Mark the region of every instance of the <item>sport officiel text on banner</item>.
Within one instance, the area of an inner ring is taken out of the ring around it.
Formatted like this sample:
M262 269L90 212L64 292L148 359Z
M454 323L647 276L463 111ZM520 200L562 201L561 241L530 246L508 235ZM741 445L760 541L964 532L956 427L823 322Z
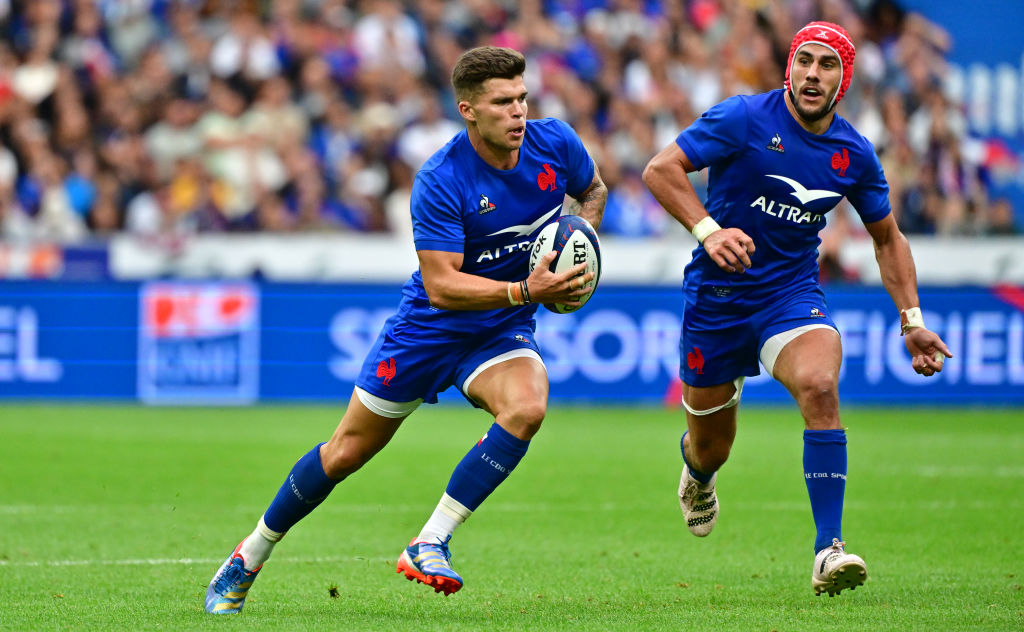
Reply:
M11 399L138 399L152 403L204 403L243 404L255 401L326 400L347 401L358 369L383 320L393 312L400 291L392 285L207 283L163 282L146 284L6 282L0 296L0 397ZM830 288L827 292L833 317L843 333L845 357L839 384L845 402L884 402L1020 404L1024 396L1024 287L996 288L921 288L927 325L941 334L955 353L940 376L926 381L912 372L900 337L895 310L883 290L875 288ZM674 288L607 285L579 313L559 315L539 310L537 338L548 364L552 402L677 402L679 291ZM763 374L746 382L744 402L789 401L782 388ZM452 401L461 397L453 391L445 395Z

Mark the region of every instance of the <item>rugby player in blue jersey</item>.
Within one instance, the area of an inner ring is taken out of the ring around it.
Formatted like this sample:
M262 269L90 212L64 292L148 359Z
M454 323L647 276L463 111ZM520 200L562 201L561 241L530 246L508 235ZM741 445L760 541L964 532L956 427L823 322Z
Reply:
M868 573L863 559L845 551L841 523L847 467L846 438L840 419L837 386L842 355L840 338L818 283L817 249L826 214L845 196L859 214L873 240L882 280L901 315L904 338L915 371L928 377L941 370L944 357L953 357L942 339L924 326L918 299L915 268L909 246L891 214L886 180L871 144L834 110L853 78L855 47L846 31L834 23L812 22L796 33L791 46L784 88L759 95L732 97L712 107L647 164L643 180L664 208L695 235L699 243L684 273L684 311L680 345L683 398L688 428L680 441L684 464L679 490L680 504L690 531L699 537L710 534L720 511L715 488L717 472L728 458L735 436L738 404L745 376L759 375L758 362L793 395L805 422L803 465L816 532L812 587L816 594L832 594L863 584ZM702 206L686 174L709 166L708 196Z
M423 402L436 403L438 393L455 385L470 402L494 416L494 423L459 462L432 516L399 557L396 571L448 595L462 588L463 580L451 567L448 544L453 532L510 473L525 454L546 413L549 380L534 337L536 307L544 303L576 304L593 278L582 263L559 275L547 269L556 254L550 252L527 278L529 247L539 231L562 213L566 194L570 211L599 227L608 193L596 167L576 133L565 123L553 119L527 120L527 91L524 84L525 58L519 53L507 48L483 47L464 52L453 68L452 83L466 128L435 153L417 173L410 201L419 268L404 285L397 313L388 320L365 360L348 407L333 436L298 460L252 533L237 546L209 583L205 607L211 613L240 613L252 583L277 541L327 497L336 484L357 470L389 442L403 420Z

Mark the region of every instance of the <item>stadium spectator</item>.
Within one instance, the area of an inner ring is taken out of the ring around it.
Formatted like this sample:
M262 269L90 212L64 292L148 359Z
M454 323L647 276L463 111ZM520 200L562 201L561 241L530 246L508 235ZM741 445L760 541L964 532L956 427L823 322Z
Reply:
M93 204L88 213L87 223L95 235L111 235L124 229L125 219L123 210L126 204L120 183L115 175L109 171L98 171L95 177L95 184L96 196Z
M31 218L19 202L15 189L18 178L18 166L14 155L8 148L0 147L0 237L16 242L27 243L34 241L36 237Z
M210 51L210 69L213 75L222 79L240 78L251 85L275 77L280 72L280 64L271 38L266 32L266 27L262 19L249 8L243 4L234 9L230 17L227 30L216 38Z
M57 46L59 33L55 25L48 24L35 28L30 35L30 47L13 73L12 86L15 93L29 104L45 110L44 102L52 95L57 85L61 67L54 58L54 52Z
M267 79L259 85L255 99L243 116L243 127L258 140L261 146L271 149L283 157L293 146L306 146L310 126L308 114L293 100L291 84L283 77L275 76Z
M643 184L638 170L628 169L618 181L615 189L610 191L602 224L603 230L619 235L630 237L652 237L666 234L668 219L660 206Z
M409 168L416 170L438 149L452 137L459 129L458 125L453 121L444 117L441 103L437 96L429 92L423 87L418 102L419 106L414 117L408 125L398 133L397 148L399 156Z
M178 162L199 156L202 146L202 142L195 125L200 109L197 103L182 97L173 97L164 104L161 117L149 127L144 134L144 140L147 153L153 162L157 177L165 182L170 179Z
M419 36L421 30L414 17L405 12L401 3L396 0L369 0L362 3L365 13L357 19L354 28L354 47L359 57L360 73L383 73L394 77L401 69L415 76L419 76L425 69L425 61Z
M1021 232L1015 222L1012 206L1007 198L999 198L990 206L990 217L987 223L987 234L995 236L1006 236L1019 235Z

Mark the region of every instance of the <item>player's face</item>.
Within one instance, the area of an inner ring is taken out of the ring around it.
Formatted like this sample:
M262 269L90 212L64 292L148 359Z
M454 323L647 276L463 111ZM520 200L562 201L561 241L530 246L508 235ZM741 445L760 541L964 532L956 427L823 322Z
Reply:
M819 44L807 44L799 49L794 58L790 76L792 91L792 102L799 116L809 123L822 119L830 111L829 106L841 83L842 72L840 60L832 50Z
M475 123L476 130L487 145L500 152L512 152L518 150L523 143L528 108L526 99L527 93L522 75L512 79L492 78L483 83L484 90L471 101L460 103L460 109L468 120Z

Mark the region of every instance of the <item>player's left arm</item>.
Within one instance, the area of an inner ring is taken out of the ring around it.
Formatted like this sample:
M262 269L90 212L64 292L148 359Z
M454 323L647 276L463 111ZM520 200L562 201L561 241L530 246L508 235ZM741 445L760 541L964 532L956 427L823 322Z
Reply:
M873 240L874 249L883 283L900 312L906 346L912 357L912 366L916 372L928 376L941 371L945 357L954 357L945 343L937 334L925 328L921 315L917 287L916 269L908 241L898 227L893 215L889 213L884 219L864 224Z
M596 162L593 162L594 172L593 178L588 188L577 196L570 196L569 204L566 210L570 214L577 215L588 221L596 230L600 227L608 195L608 190L602 179Z

